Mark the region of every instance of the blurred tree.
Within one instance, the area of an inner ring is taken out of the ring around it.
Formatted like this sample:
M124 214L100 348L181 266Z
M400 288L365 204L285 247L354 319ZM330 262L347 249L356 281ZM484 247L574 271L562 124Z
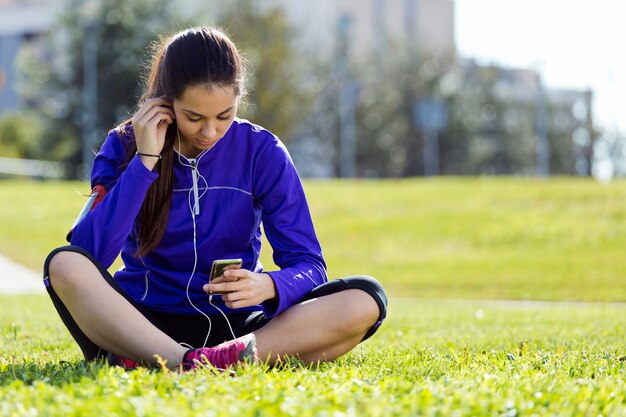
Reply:
M360 87L357 116L358 142L357 152L359 176L374 176L391 177L420 175L424 173L423 159L423 133L416 124L414 118L414 105L420 99L443 98L439 85L443 76L448 72L452 60L448 57L437 57L426 55L414 57L408 54L404 45L390 42L384 51L374 51L363 61L358 63L355 72L358 76Z
M385 59L374 52L365 62L357 63L358 67L355 72L359 75L360 92L358 100L357 121L357 158L359 175L368 176L401 176L409 163L409 141L416 140L412 130L407 99L416 93L416 86L411 84L419 80L415 72L407 70L407 62L396 55L398 52L390 48L389 53L394 55L399 59Z
M230 35L249 62L251 68L248 87L251 93L248 106L243 108L241 115L261 124L287 140L294 132L315 95L310 83L305 83L306 73L304 63L295 47L296 32L279 8L262 9L249 0L232 0L216 10L221 12L216 20L214 11L206 5L197 5L195 12L182 17L180 4L155 0L66 0L67 5L57 19L55 30L50 32L42 42L34 42L22 52L20 59L20 67L22 75L21 92L27 104L43 113L45 134L41 138L39 158L68 161L76 165L80 164L82 156L84 108L84 54L87 31L93 30L97 39L97 100L96 119L92 127L103 140L106 131L131 114L141 90L139 75L147 59L146 48L158 35L174 32L181 28L213 21Z
M604 182L609 181L615 176L620 177L626 176L626 137L618 132L612 131L607 131L603 132L594 132L598 140L594 143L593 156L594 160L592 165L594 177Z
M245 57L249 66L248 88L249 94L248 104L241 109L241 116L265 127L289 143L302 120L307 117L317 91L302 51L297 49L297 31L289 22L283 10L277 7L261 7L252 0L236 0L230 2L223 13L217 18L217 24L228 33Z
M12 134L13 153L35 158L69 161L77 165L81 162L85 109L83 96L85 36L91 29L97 38L97 106L92 127L102 139L106 131L130 114L140 93L139 74L146 57L144 48L159 34L173 32L194 23L219 25L231 36L249 63L249 101L239 114L273 131L301 155L310 175L338 175L339 85L336 70L337 55L326 60L312 51L299 50L298 33L281 9L251 0L225 0L219 4L199 3L192 8L156 0L65 0L66 4L55 28L43 42L35 40L25 48L20 60L22 93L28 105L44 116L38 143L31 133ZM356 117L357 141L357 176L417 176L423 173L423 134L414 121L414 104L422 98L435 98L447 103L448 125L439 136L439 171L443 174L533 174L535 163L534 98L515 96L528 89L509 86L511 74L498 67L456 62L450 57L411 56L406 46L391 41L361 61L350 62L350 71L358 86ZM548 132L552 173L578 173L585 161L590 164L593 133L590 119L574 125L558 121L572 118L571 109L547 105L550 122ZM587 140L580 129L572 146L572 130L584 125L592 138ZM188 17L181 17L179 11L185 11Z
M492 66L480 66L467 63L462 67L458 67L456 77L460 77L456 91L447 98L450 111L450 122L442 140L446 167L442 172L450 174L515 174L532 173L534 168L535 133L534 128L534 101L504 95L502 82L503 76L500 68ZM462 149L463 154L453 152L454 147Z
M293 133L293 140L289 139L290 151L301 174L308 177L328 177L339 176L339 154L338 91L339 87L336 79L333 75L333 70L331 62L311 56L301 62L306 62L307 68L302 74L304 79L299 92L303 96L302 105L298 104L299 119L295 123Z
M21 112L4 114L0 119L0 157L25 158L35 158L39 151L40 144L38 142L42 134L41 121L37 115L31 112Z
M178 29L178 19L171 9L171 3L154 0L67 0L53 30L40 42L24 49L19 60L19 67L22 75L21 90L22 95L28 105L40 111L44 117L44 130L38 152L33 156L41 159L62 160L78 165L81 161L84 112L83 96L85 36L88 30L94 31L97 45L97 101L93 128L97 133L97 137L103 139L107 130L129 115L141 91L138 77L146 56L144 52L147 45L160 34Z
M534 174L536 170L536 111L538 88L536 74L529 70L513 70L490 65L480 65L473 62L455 62L448 57L419 56L414 60L407 58L402 47L387 47L384 57L373 55L361 64L357 62L360 86L358 117L358 152L359 176L406 176L421 175L424 171L423 160L424 134L414 119L413 108L416 101L431 98L443 101L447 108L447 125L439 136L439 172L445 175L507 175ZM573 174L590 158L589 142L582 133L578 134L579 142L588 144L579 152L577 162L571 133L580 125L588 129L592 122L588 119L578 121L572 116L571 99L560 99L564 104L549 104L546 108L552 173Z
M360 87L357 118L358 140L357 154L359 176L407 176L422 175L425 169L423 160L424 134L416 123L413 111L416 102L423 99L443 100L447 108L447 127L439 134L439 173L446 175L534 175L537 171L537 100L541 90L537 74L532 70L503 68L493 65L481 65L471 61L456 62L448 57L419 56L412 60L402 45L390 45L378 56L375 51L365 60L354 64ZM591 101L583 92L577 91L562 93L552 91L547 93L545 112L551 174L588 175L592 157L591 148L596 135L589 111L572 111L572 103L580 101L576 106L589 110Z
M592 105L592 91L574 91L560 90L548 101L547 110L549 115L548 138L550 145L550 168L553 173L572 175L590 175L593 161L593 146L600 134L594 129L591 111Z

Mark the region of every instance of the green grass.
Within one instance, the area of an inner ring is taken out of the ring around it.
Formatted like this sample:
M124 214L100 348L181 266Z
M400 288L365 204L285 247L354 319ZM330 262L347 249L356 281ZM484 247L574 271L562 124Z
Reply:
M380 181L308 181L305 186L332 277L366 272L379 278L392 296L388 319L375 336L335 362L307 368L293 364L277 370L257 365L240 369L232 376L201 370L187 375L148 369L127 372L98 363L86 365L46 296L0 296L0 416L329 416L626 416L626 342L626 305L607 302L626 300L626 181L601 185L585 179L552 179L544 181L512 178ZM0 182L0 253L37 270L48 252L61 244L89 189L84 183L8 181ZM591 300L597 303L520 303L480 301L489 298L549 300ZM271 265L270 251L264 251L264 264Z
M216 375L207 370L182 375L155 370L124 371L99 364L82 364L78 351L44 296L0 297L0 339L3 347L0 356L0 416L80 416L84 415L119 416L382 416L621 416L626 413L626 353L623 339L626 322L626 306L611 304L502 304L490 302L442 302L399 299L392 300L389 318L376 336L336 362L310 368L293 365L280 370L254 366L238 370L235 376Z
M429 180L417 179L394 181L307 181L305 186L317 230L332 277L365 273L378 277L392 296L428 298L626 301L626 209L626 180L603 185L588 179L559 178L544 180L516 178L442 178ZM0 253L39 271L43 260L52 248L64 243L64 237L84 202L88 187L85 183L7 181L0 183L0 217L2 228L0 235ZM266 266L271 266L271 252L267 245L262 257Z

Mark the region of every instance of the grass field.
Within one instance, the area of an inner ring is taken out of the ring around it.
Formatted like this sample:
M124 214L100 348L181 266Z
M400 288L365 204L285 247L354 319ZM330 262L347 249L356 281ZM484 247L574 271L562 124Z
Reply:
M594 416L626 416L626 304L626 232L626 181L602 185L583 179L554 179L543 181L517 178L307 182L305 186L332 277L366 272L379 278L392 296L388 318L376 336L336 362L307 368L293 364L277 370L258 365L237 370L235 377L204 370L183 375L159 370L124 371L99 364L83 364L78 350L45 296L0 296L0 416L157 416ZM0 252L37 270L50 248L63 244L63 238L84 201L85 183L44 183L11 181L0 183ZM495 302L493 299L586 300L594 303ZM266 250L264 264L271 265L270 253Z
M561 178L546 180L511 178L486 178L456 179L445 178L428 180L376 181L310 181L305 184L311 209L332 277L365 273L377 277L393 296L428 298L626 301L626 188L626 180L603 185L588 179ZM0 221L0 253L39 271L44 258L51 249L64 243L64 237L83 204L90 187L84 183L6 181L0 183ZM266 245L262 258L266 267L272 265L270 248Z
M28 297L1 297L0 328L2 351L0 358L0 416L13 416L270 416L621 416L626 415L626 352L624 344L625 306L609 304L501 304L490 302L449 302L393 300L389 318L376 336L336 362L311 368L291 367L269 370L261 365L240 369L234 377L213 374L208 369L182 375L153 370L124 371L99 364L86 365L79 362L79 353L44 296Z

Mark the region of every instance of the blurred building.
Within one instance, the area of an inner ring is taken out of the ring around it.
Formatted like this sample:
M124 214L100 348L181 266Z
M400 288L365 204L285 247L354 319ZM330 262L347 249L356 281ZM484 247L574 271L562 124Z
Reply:
M304 2L300 0L257 0L256 3L263 7L282 7L300 32L304 43L309 50L330 54L337 46L337 32L345 29L348 33L351 47L356 55L362 55L374 48L384 51L390 41L410 45L423 54L442 55L451 55L455 54L454 7L454 0L317 0L313 2Z
M562 137L563 148L560 153L554 156L562 156L562 161L551 157L551 162L558 166L562 166L564 173L586 176L591 175L594 143L597 138L592 111L593 92L589 90L558 89L548 91L548 111L551 121L549 128L549 139L557 140Z
M474 100L477 105L476 117L472 124L472 134L466 139L470 143L469 154L476 157L477 174L527 174L548 175L552 173L574 175L590 175L595 132L593 122L592 106L593 94L591 90L551 89L546 87L537 71L525 68L509 68L491 64L485 65L466 59L460 59L455 70L458 83L474 87L477 93L465 92L459 96L467 100ZM473 152L472 147L479 148L481 152Z
M434 71L441 81L432 90L409 92L406 98L407 108L424 98L429 103L435 97L442 106L466 105L461 112L458 107L446 108L449 126L457 118L463 131L443 128L436 133L441 143L441 152L436 159L444 174L546 174L553 173L589 175L594 137L591 91L553 91L544 86L538 73L534 70L505 68L494 65L484 65L456 56L454 0L318 0L307 2L300 0L252 0L255 6L261 8L281 7L297 31L298 43L309 54L328 59L333 67L333 93L337 108L325 109L327 115L322 124L334 125L324 136L331 138L334 146L320 146L316 139L307 137L291 146L295 158L302 162L303 174L308 176L361 175L367 170L356 171L356 126L365 124L356 118L358 105L356 74L350 72L361 67L347 63L374 52L391 62L407 52L423 64L430 60L450 59L454 64L437 66ZM17 88L16 59L21 48L51 30L60 1L46 0L0 0L0 114L23 107ZM191 0L179 9L181 13L196 17L200 10L211 10L209 20L220 14L232 0ZM403 152L417 154L425 149L419 141L425 130L420 124L408 119L403 123L413 126L408 134L402 133L417 144L406 146ZM409 111L394 113L395 118L407 118ZM380 175L413 175L420 172L390 174L380 171ZM319 155L320 151L335 152L341 155ZM336 172L335 166L347 167L346 172ZM444 147L459 149L453 156Z
M51 27L54 17L54 3L50 0L0 0L0 114L6 111L17 109L21 107L20 97L16 89L17 74L15 64L18 53L22 46L47 31Z
M417 51L427 54L452 56L455 52L454 37L454 0L317 0L313 2L304 2L300 0L255 0L257 7L281 7L300 32L302 45L309 50L328 56L335 54L338 46L339 31L345 31L350 47L349 54L359 56L371 51L372 47L384 52L390 43L399 43L413 45ZM20 99L16 90L16 78L15 63L18 52L23 44L49 30L53 22L57 6L53 0L0 0L0 112L20 107ZM217 15L224 2L212 1L211 10Z
M453 60L456 54L454 24L454 0L317 0L313 2L304 2L300 0L256 0L254 4L262 8L281 8L298 31L298 44L309 53L332 63L334 73L332 82L336 83L336 132L328 132L320 136L337 136L334 144L321 145L322 138L303 137L291 144L292 156L305 176L333 176L352 177L363 175L357 161L357 147L362 138L357 138L358 123L357 114L359 103L358 91L364 90L363 80L356 80L360 65L373 66L381 60L401 62L408 57L417 61L425 57L429 60Z

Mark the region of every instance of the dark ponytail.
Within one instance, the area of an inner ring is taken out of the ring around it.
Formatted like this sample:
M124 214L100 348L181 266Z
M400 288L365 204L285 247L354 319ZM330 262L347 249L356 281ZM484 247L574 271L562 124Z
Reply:
M240 98L245 97L245 70L242 58L231 40L221 31L214 28L200 27L185 30L169 37L163 38L153 45L152 58L138 107L149 99L163 96L172 101L181 97L187 87L198 85L205 85L213 87L233 87L236 95ZM155 170L159 175L148 191L137 219L138 256L146 255L159 244L166 230L172 198L174 152L173 148L177 134L177 126L175 121L167 129L164 147L162 151L163 158L156 164ZM126 146L127 150L124 166L135 156L136 146L132 132L132 121L128 119L116 127L118 135Z

